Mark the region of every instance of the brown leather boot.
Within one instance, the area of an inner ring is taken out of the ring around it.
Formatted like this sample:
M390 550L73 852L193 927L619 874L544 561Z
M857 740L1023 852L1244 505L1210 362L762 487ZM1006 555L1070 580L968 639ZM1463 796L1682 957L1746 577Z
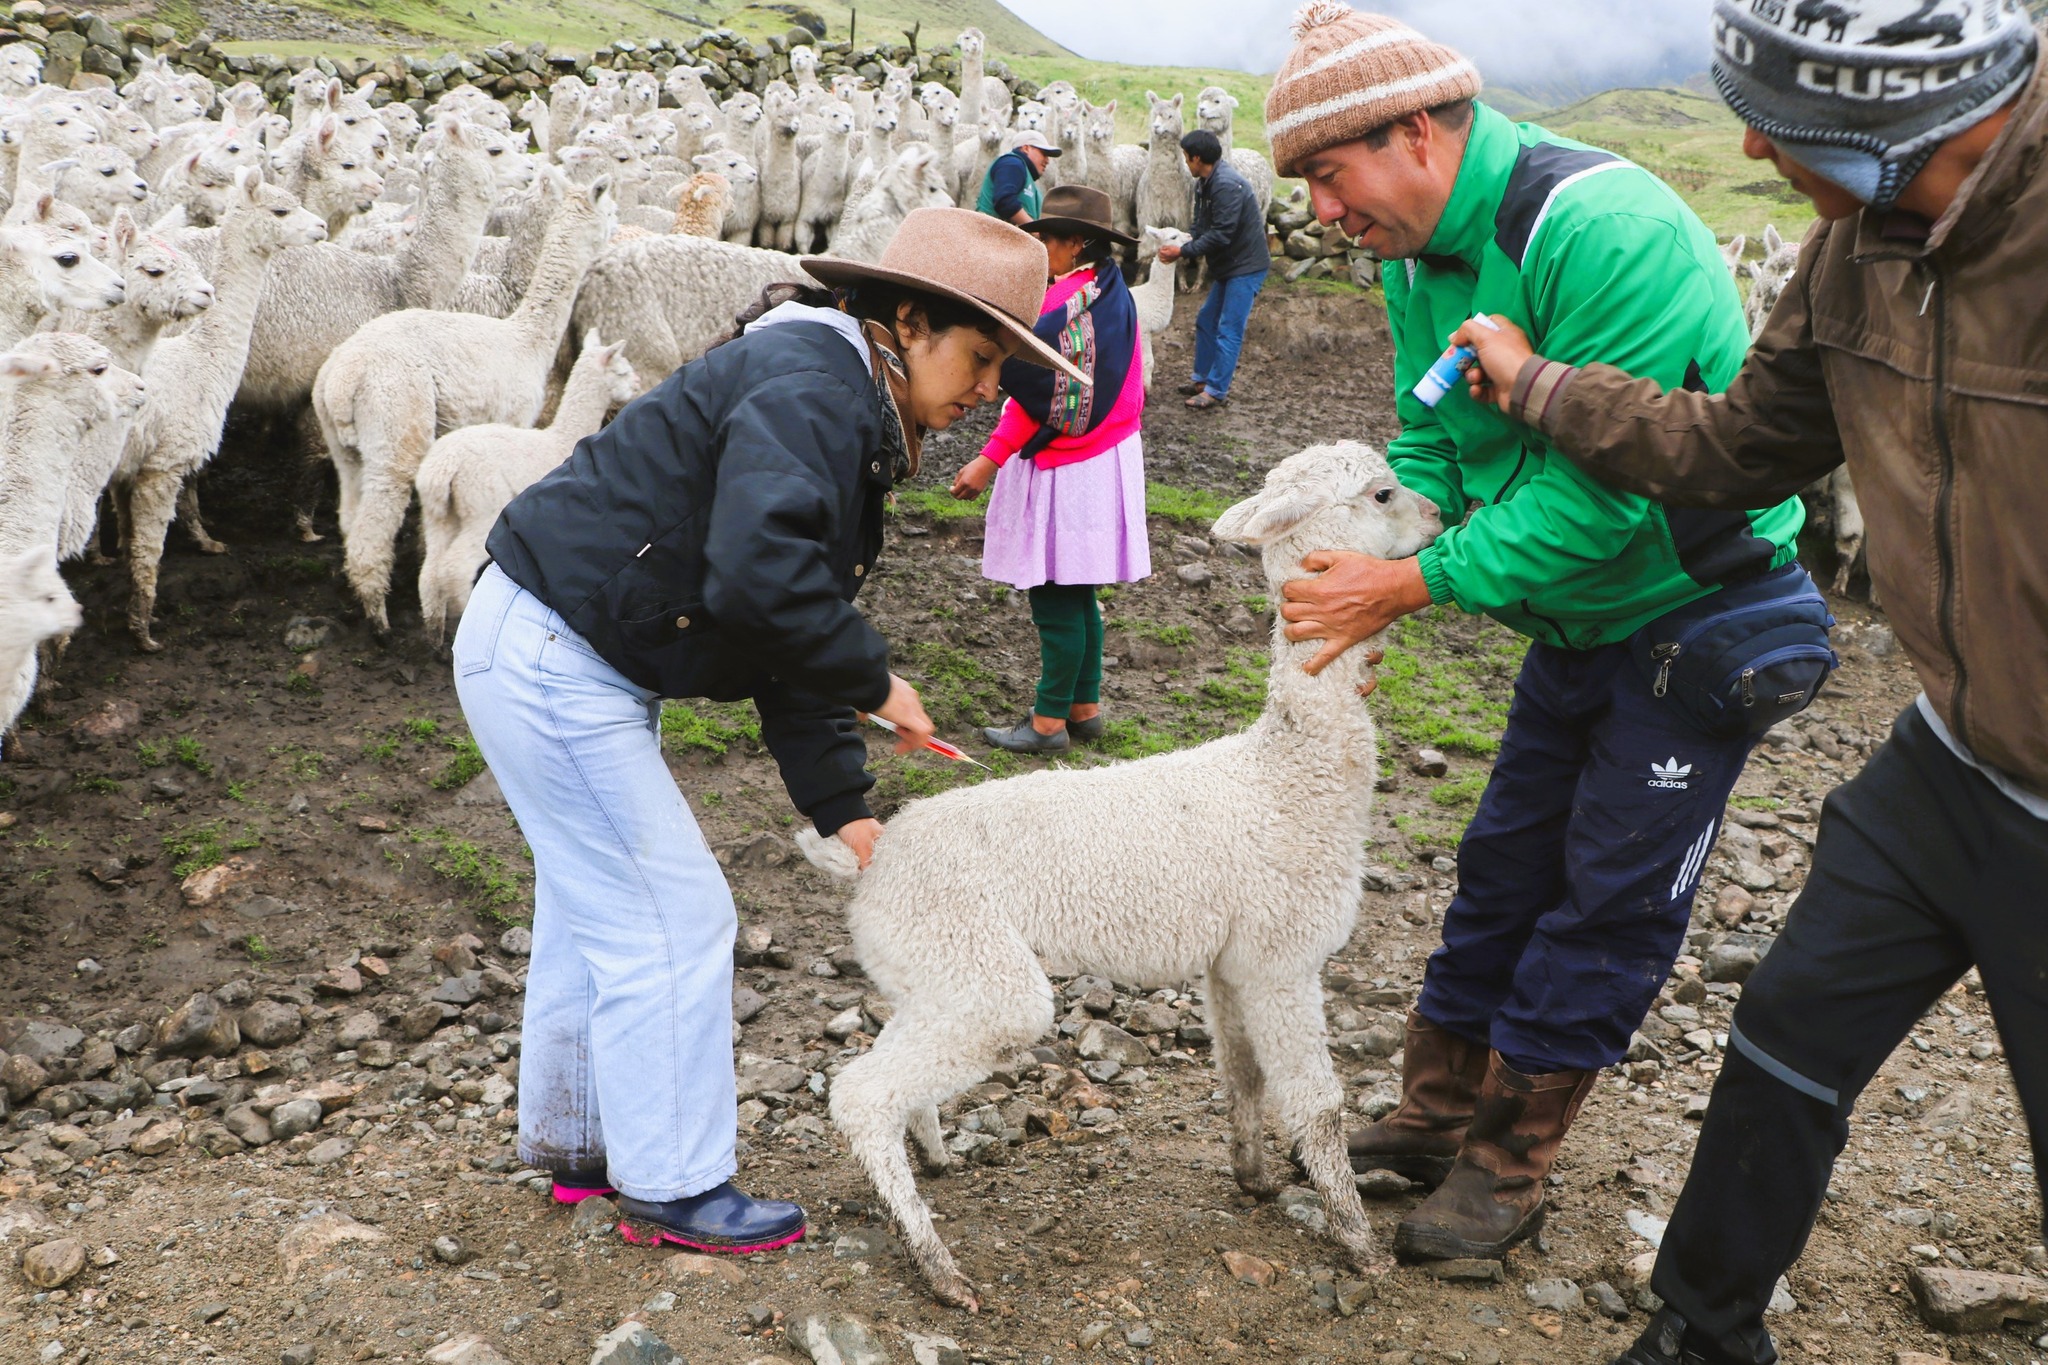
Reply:
M1403 1098L1398 1108L1348 1137L1348 1150L1353 1171L1390 1170L1433 1189L1446 1178L1461 1147L1490 1054L1484 1046L1442 1028L1411 1009L1407 1017L1403 1062Z
M1410 1260L1495 1259L1542 1226L1545 1183L1560 1144L1595 1081L1598 1072L1567 1071L1531 1076L1521 1074L1493 1053L1462 1148L1445 1182L1398 1225L1394 1245L1396 1254Z

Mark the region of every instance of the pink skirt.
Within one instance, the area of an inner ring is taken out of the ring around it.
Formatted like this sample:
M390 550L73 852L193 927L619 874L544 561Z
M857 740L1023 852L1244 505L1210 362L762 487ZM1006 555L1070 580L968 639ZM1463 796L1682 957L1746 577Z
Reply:
M1141 436L1135 432L1123 442L1087 460L1042 470L1036 462L1014 457L997 474L986 516L983 575L1022 590L1045 584L1096 585L1142 580L1151 574Z

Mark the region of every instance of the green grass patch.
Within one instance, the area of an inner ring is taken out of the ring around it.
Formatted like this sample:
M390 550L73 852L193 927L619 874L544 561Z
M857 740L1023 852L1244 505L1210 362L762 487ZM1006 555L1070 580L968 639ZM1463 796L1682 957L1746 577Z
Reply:
M1777 797L1754 795L1737 795L1730 798L1729 804L1732 808L1755 811L1776 811L1783 808L1786 802Z
M1166 625L1146 620L1126 618L1108 622L1109 628L1122 630L1133 636L1152 641L1171 648L1182 649L1192 647L1196 641L1192 627L1182 624Z
M395 729L380 735L376 735L364 743L362 750L363 757L382 764L395 757L401 747L402 733Z
M274 950L269 947L260 935L251 933L236 941L236 945L240 948L248 959L253 962L265 962L274 958Z
M1449 808L1470 811L1475 809L1486 786L1490 774L1484 770L1468 773L1433 787L1429 797L1434 804Z
M987 491L971 501L955 499L946 489L935 485L921 485L900 488L895 491L892 510L897 515L914 514L941 521L965 519L985 515L989 500Z
M260 838L248 825L232 837L226 833L223 822L217 820L186 826L162 837L162 848L173 861L172 873L180 879L221 863L232 853L260 847Z
M1485 758L1497 753L1506 721L1513 679L1528 645L1524 638L1490 620L1462 616L1439 605L1397 622L1385 661L1377 668L1378 687L1373 697L1379 722L1405 743Z
M517 922L518 917L507 913L506 908L522 900L521 876L501 857L468 840L458 838L437 827L428 833L409 832L410 839L429 848L431 869L462 886L471 905L481 914L503 923Z
M430 718L415 717L406 719L403 723L403 731L417 743L425 744L438 736L440 727L438 722Z
M993 723L1007 712L1010 703L997 676L971 653L940 641L918 641L900 652L899 671L916 686L940 736L955 739L984 725Z
M166 765L169 761L166 744L150 741L137 741L137 757L145 769L152 769Z
M1146 506L1148 514L1161 517L1182 525L1198 526L1206 532L1226 509L1239 500L1202 489L1186 489L1156 482L1148 482L1146 489Z
M177 763L202 776L212 776L214 766L205 756L202 745L195 737L181 735L173 740L171 748L172 757Z
M102 775L74 774L72 786L74 790L96 794L120 794L124 789L118 780Z
M452 752L452 757L444 769L429 784L436 790L455 790L465 785L482 773L486 766L480 751L472 736L448 737L445 744Z
M663 705L661 726L664 743L671 753L683 754L695 750L715 756L723 756L733 744L742 741L756 745L760 743L760 722L751 702L729 703L668 701Z
M288 744L280 746L273 746L269 751L271 757L281 760L284 771L291 778L301 781L316 780L321 774L323 764L327 761L325 755L298 745Z

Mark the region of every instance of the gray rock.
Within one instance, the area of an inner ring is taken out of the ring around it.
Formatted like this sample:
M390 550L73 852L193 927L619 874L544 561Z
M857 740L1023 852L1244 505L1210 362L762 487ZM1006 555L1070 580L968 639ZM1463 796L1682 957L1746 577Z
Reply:
M295 653L305 653L319 648L328 642L332 634L333 622L326 617L293 617L287 624L283 636L283 643L288 650Z
M292 913L296 908L272 895L258 893L247 897L236 906L236 914L242 919L256 921Z
M1583 1292L1574 1281L1552 1278L1534 1281L1525 1286L1525 1295L1532 1306L1538 1309L1562 1314L1582 1309L1585 1305Z
M1133 1035L1174 1033L1180 1026L1181 1018L1178 1012L1166 1005L1147 1002L1134 1006L1127 1017L1124 1027Z
M743 1024L760 1014L767 1006L769 1002L767 997L747 986L735 986L733 997L733 1017L735 1022Z
M231 1109L223 1116L223 1123L232 1134L249 1146L256 1147L267 1145L275 1140L275 1134L266 1118L257 1113L253 1106L242 1104Z
M597 1340L590 1359L590 1365L679 1365L681 1359L672 1348L643 1323L628 1320Z
M317 1167L332 1165L344 1159L355 1151L355 1143L347 1137L336 1137L320 1142L306 1152L307 1164Z
M858 1319L848 1315L811 1313L801 1316L785 1326L786 1342L814 1365L891 1365L892 1359L872 1329Z
M1701 971L1704 980L1711 983L1738 983L1746 981L1774 943L1774 939L1766 936L1746 935L1732 937L1714 946L1707 951Z
M239 1046L241 1035L236 1019L211 995L196 994L159 1024L155 1036L156 1048L161 1055L193 1057L230 1054Z
M825 1036L839 1042L843 1042L861 1029L863 1021L862 1012L859 1006L853 1006L837 1014L822 1027Z
M745 1100L764 1093L781 1094L792 1094L804 1088L806 1074L802 1068L790 1063L766 1059L755 1059L751 1065L743 1065L738 1074L738 1099Z
M495 776L486 768L457 791L455 805L491 808L503 808L508 805Z
M280 1365L315 1365L318 1358L316 1345L312 1343L299 1343L284 1348L280 1355Z
M609 1231L617 1222L617 1209L609 1198L594 1197L585 1199L576 1204L571 1220L571 1233L579 1237L588 1237Z
M0 1063L0 1092L4 1092L5 1098L15 1105L22 1105L36 1092L49 1083L48 1071L25 1054L12 1054Z
M1390 1198L1404 1195L1414 1188L1414 1182L1390 1170L1374 1170L1355 1176L1355 1183L1361 1195L1370 1198Z
M482 997L485 992L481 971L467 971L455 976L445 978L429 996L432 1001L463 1007L473 1003Z
M1778 883L1777 875L1769 868L1748 858L1741 858L1736 861L1734 875L1735 882L1752 893L1761 893L1775 889Z
M1099 1019L1091 1021L1080 1030L1076 1045L1079 1056L1087 1060L1113 1060L1122 1065L1141 1065L1152 1061L1152 1052L1138 1038L1111 1023Z
M1125 1334L1126 1344L1131 1347L1142 1348L1152 1346L1154 1339L1153 1329L1148 1325L1142 1324L1129 1330Z
M1506 1269L1501 1261L1489 1259L1454 1259L1425 1263L1421 1268L1424 1273L1435 1279L1457 1283L1504 1283Z
M1446 757L1439 751L1429 748L1420 748L1410 757L1410 768L1419 775L1429 777L1441 777L1447 775L1448 765Z
M11 1054L24 1055L40 1064L68 1055L82 1046L86 1037L81 1030L52 1021L15 1019L0 1020L0 1050Z
M897 1240L884 1229L877 1227L856 1227L839 1236L834 1242L832 1252L835 1259L866 1260L893 1255L897 1249Z
M1597 1281L1585 1291L1585 1298L1596 1312L1602 1316L1618 1321L1628 1319L1631 1310L1618 1291L1606 1281Z
M318 1099L302 1098L287 1101L273 1108L268 1121L274 1140L287 1140L316 1128L322 1117L322 1109Z
M1946 1332L1975 1332L1996 1330L2009 1320L2033 1323L2048 1321L2048 1281L2037 1277L1938 1267L1914 1267L1908 1281L1919 1316L1931 1326Z
M523 926L515 926L506 930L498 940L500 950L509 956L523 958L531 955L533 944L533 937L530 929Z
M297 1040L303 1034L303 1024L297 1007L279 1001L262 1000L248 1006L239 1017L240 1035L258 1047L269 1048L281 1046Z
M1174 572L1176 577L1183 583L1192 587L1205 587L1215 582L1215 574L1207 565L1200 562L1191 562L1177 567Z
M382 1030L382 1022L376 1014L366 1009L352 1014L345 1018L337 1029L335 1037L336 1046L341 1049L352 1050L378 1037Z
M87 1265L88 1253L84 1243L75 1238L63 1238L30 1248L23 1257L21 1265L22 1276L38 1289L49 1290L61 1287L82 1272Z
M458 1266L475 1259L476 1253L460 1238L453 1235L445 1234L433 1238L429 1246L430 1252L435 1260L445 1265Z
M1858 642L1868 653L1877 658L1890 657L1897 649L1897 638L1890 627L1881 623L1871 623L1863 627L1858 637Z

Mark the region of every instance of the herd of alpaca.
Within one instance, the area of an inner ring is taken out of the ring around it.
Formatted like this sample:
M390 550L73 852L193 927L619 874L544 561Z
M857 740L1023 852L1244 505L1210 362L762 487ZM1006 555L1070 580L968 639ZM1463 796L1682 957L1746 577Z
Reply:
M1046 132L1067 151L1046 176L1100 186L1150 255L1190 227L1192 186L1178 153L1183 98L1153 96L1150 146L1117 145L1114 104L1095 106L1062 81L1021 102L985 68L981 34L961 33L961 89L919 80L916 64L886 65L879 88L847 74L822 83L814 50L792 49L789 79L716 101L699 67L561 79L514 110L469 86L448 91L423 111L307 70L292 77L283 114L249 81L222 89L158 60L119 89L97 76L47 85L28 46L0 49L0 418L8 435L0 475L0 557L98 558L104 505L130 577L128 624L138 648L152 650L159 564L173 519L206 554L226 551L203 524L194 478L217 452L231 409L277 423L279 459L336 470L347 577L373 626L385 630L400 530L415 494L422 494L429 554L418 585L430 632L442 637L463 603L476 542L505 502L614 408L706 349L766 284L800 278L798 252L877 260L905 215L919 207L974 202L989 163L1026 130ZM13 723L62 641L0 656L0 733ZM1148 348L1173 316L1172 271L1138 286ZM1217 87L1198 96L1199 122L1229 142L1233 98ZM1254 151L1231 154L1269 197L1272 168ZM443 439L475 427L528 432L531 442ZM302 476L299 534L314 540L310 493ZM576 361L589 345L601 347L595 370Z

